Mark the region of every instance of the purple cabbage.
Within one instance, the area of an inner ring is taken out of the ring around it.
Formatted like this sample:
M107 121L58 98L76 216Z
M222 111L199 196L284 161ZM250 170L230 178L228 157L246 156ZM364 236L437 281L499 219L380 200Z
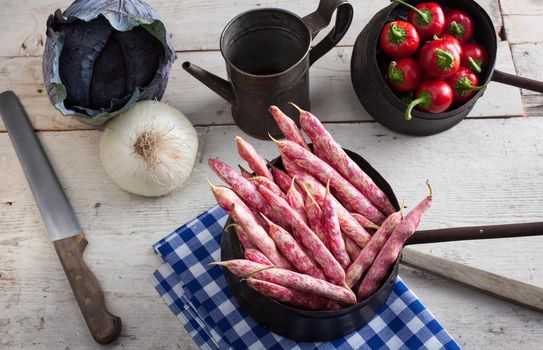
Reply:
M109 119L131 107L138 100L161 99L166 87L168 76L176 55L166 30L157 13L148 5L138 0L77 0L63 12L58 10L48 18L45 48L43 59L43 73L46 90L53 105L64 115L71 115L84 122L94 125L101 125Z

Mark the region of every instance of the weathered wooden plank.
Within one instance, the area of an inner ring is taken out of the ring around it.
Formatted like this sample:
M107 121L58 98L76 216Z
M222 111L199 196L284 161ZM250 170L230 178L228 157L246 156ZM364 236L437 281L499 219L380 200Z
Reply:
M536 0L500 0L501 9L504 15L543 15L543 8L540 1Z
M543 26L541 25L543 22L543 14L539 15L504 15L503 18L506 35L508 41L513 44L522 43L535 43L543 41Z
M543 334L543 319L540 313L523 308L478 292L446 279L400 265L400 275L409 286L452 335L462 348L469 349L486 349L490 348L503 349L516 349L531 350L538 345ZM525 322L530 325L526 328L521 325ZM520 318L524 321L519 323Z
M516 44L511 46L514 61L517 72L520 76L543 81L543 63L541 59L543 52L543 43L528 43L526 44ZM522 95L533 95L538 93L528 90L522 89ZM541 40L543 40L543 36L541 36Z
M234 127L198 128L202 142L200 159L187 185L170 196L154 199L146 199L123 192L107 177L100 164L98 152L99 131L47 132L40 135L78 216L90 242L86 254L87 261L102 284L112 311L122 317L125 324L123 335L115 344L127 348L189 347L193 344L149 284L147 276L159 263L149 245L211 205L214 201L203 179L206 175L216 182L204 161L211 156L219 156L233 166L239 162L232 139L240 131ZM422 222L423 229L466 225L530 221L543 215L541 178L543 174L543 125L538 117L513 119L467 120L449 131L432 137L416 138L395 134L374 123L348 124L330 124L329 128L339 142L363 155L389 180L399 198L411 207L426 194L425 180L429 178L434 188L435 203ZM3 180L0 189L0 265L2 269L0 279L0 339L3 348L40 348L63 347L91 349L95 346L87 331L39 216L36 206L6 134L0 134L0 176ZM469 348L501 347L521 338L520 348L541 340L542 317L522 308L495 301L436 278L409 271L408 281L457 338ZM537 237L527 238L426 246L429 252L539 286L543 286L542 256L543 241ZM267 159L277 154L272 143L248 138Z
M523 115L524 111L520 91L520 89L507 85L491 82L488 86L483 97L479 99L470 113L468 117L483 117L492 115L497 116L510 116ZM511 74L515 74L515 68L510 48L507 41L498 42L497 57L495 68Z
M523 103L525 107L526 112L526 116L533 116L531 117L539 116L537 117L543 116L543 94L533 94L535 95L525 94L527 95L523 95Z
M148 3L152 5L162 17L168 30L172 35L175 50L205 50L218 49L219 34L228 21L241 12L255 8L278 7L289 10L301 16L305 16L317 8L318 0L305 1L291 0L238 0L233 3L229 1L215 0L198 1L194 0L175 1L161 0L149 0ZM42 55L45 36L45 23L48 15L58 8L66 8L70 1L46 0L35 1L31 0L3 0L0 12L0 33L11 33L3 37L3 43L0 48L0 56L31 56ZM352 26L340 44L344 45L353 45L357 35L376 12L389 4L381 0L370 1L352 1L355 11L355 15ZM478 2L488 11L497 28L501 27L501 18L498 4L498 0L479 0Z
M534 285L512 279L493 273L469 266L461 263L422 252L406 247L402 252L402 264L420 270L427 271L463 284L483 292L512 303L527 307L536 311L543 312L543 289Z
M41 66L41 57L4 57L0 59L0 91L9 90L13 90L19 97L31 119L35 128L39 130L89 129L90 127L70 117L63 117L51 104L44 87ZM0 119L0 131L6 130L3 123Z
M208 52L184 52L179 54L179 58L173 66L166 93L163 100L184 112L195 125L233 124L229 105L205 86L181 69L181 63L186 60L201 66L222 77L226 76L223 58L217 50ZM310 72L310 86L313 112L325 121L368 121L372 119L362 107L353 90L350 75L351 47L340 47L334 49L313 65ZM84 129L89 127L69 117L64 117L51 106L44 89L42 81L40 57L26 57L4 58L0 57L0 90L12 89L18 94L32 119L35 127L39 130L51 130ZM518 89L499 84L490 84L484 96L478 102L471 115L477 117L516 116L523 114L522 103ZM500 42L497 67L509 72L515 72L507 42ZM0 131L4 129L0 120Z

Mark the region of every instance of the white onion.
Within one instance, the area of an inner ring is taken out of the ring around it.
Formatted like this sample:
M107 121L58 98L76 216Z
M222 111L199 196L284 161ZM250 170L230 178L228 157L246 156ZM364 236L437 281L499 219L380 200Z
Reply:
M188 178L195 163L198 146L198 140L196 131L188 119L179 110L157 101L142 101L135 104L132 108L116 117L107 124L100 141L100 152L101 160L107 174L123 189L132 193L144 196L160 196L171 192L183 184Z

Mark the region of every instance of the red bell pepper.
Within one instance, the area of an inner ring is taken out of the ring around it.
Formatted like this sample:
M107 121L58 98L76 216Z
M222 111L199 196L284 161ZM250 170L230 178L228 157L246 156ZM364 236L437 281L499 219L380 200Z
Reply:
M484 70L488 63L488 55L484 47L476 43L471 43L463 46L463 52L461 60L461 65L470 69L476 73L480 73Z
M407 22L399 20L395 20L388 23L384 26L380 36L380 43L381 47L386 54L392 57L406 57L412 55L418 48L420 40L419 36L414 26Z
M397 93L406 93L417 89L422 81L422 71L419 64L415 59L410 57L406 58L402 58L396 61L391 62L388 69L388 76L389 84Z
M429 42L422 47L419 59L420 65L427 75L434 79L440 80L445 79L455 73L460 66L460 61L461 57L457 46L452 40L446 39L437 39Z
M445 27L444 32L449 34L455 37L462 45L468 42L472 39L474 32L474 22L471 16L465 12L460 10L451 10L446 13L445 18Z
M453 90L453 102L456 104L461 104L469 100L477 91L485 88L485 86L478 86L479 82L477 75L469 69L465 67L460 67L458 71L453 75L446 80Z
M437 40L448 40L456 49L460 56L461 58L463 53L463 49L462 45L459 40L458 40L453 36L449 34L442 34L441 37L439 37L435 36L434 39Z
M405 6L411 9L408 15L408 21L415 26L422 41L431 39L436 35L440 35L443 31L445 27L445 16L443 10L439 4L432 2L421 3L416 6L414 6L402 0L392 0L390 1L395 2Z
M408 106L405 113L405 120L412 120L412 111L415 106L420 110L432 113L440 113L445 111L449 108L453 101L453 91L449 84L443 81L437 80L427 80L422 83L417 91L416 98Z

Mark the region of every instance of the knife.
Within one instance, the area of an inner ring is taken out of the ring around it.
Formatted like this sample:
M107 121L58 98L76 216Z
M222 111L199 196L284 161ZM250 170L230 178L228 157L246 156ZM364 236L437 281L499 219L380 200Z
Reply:
M99 283L95 276L84 261L83 254L87 242L71 206L24 109L16 95L11 91L7 91L0 94L0 114L25 174L63 268L68 279L75 297L92 336L99 344L109 344L119 336L122 327L122 323L120 318L111 314L106 308L103 292Z

